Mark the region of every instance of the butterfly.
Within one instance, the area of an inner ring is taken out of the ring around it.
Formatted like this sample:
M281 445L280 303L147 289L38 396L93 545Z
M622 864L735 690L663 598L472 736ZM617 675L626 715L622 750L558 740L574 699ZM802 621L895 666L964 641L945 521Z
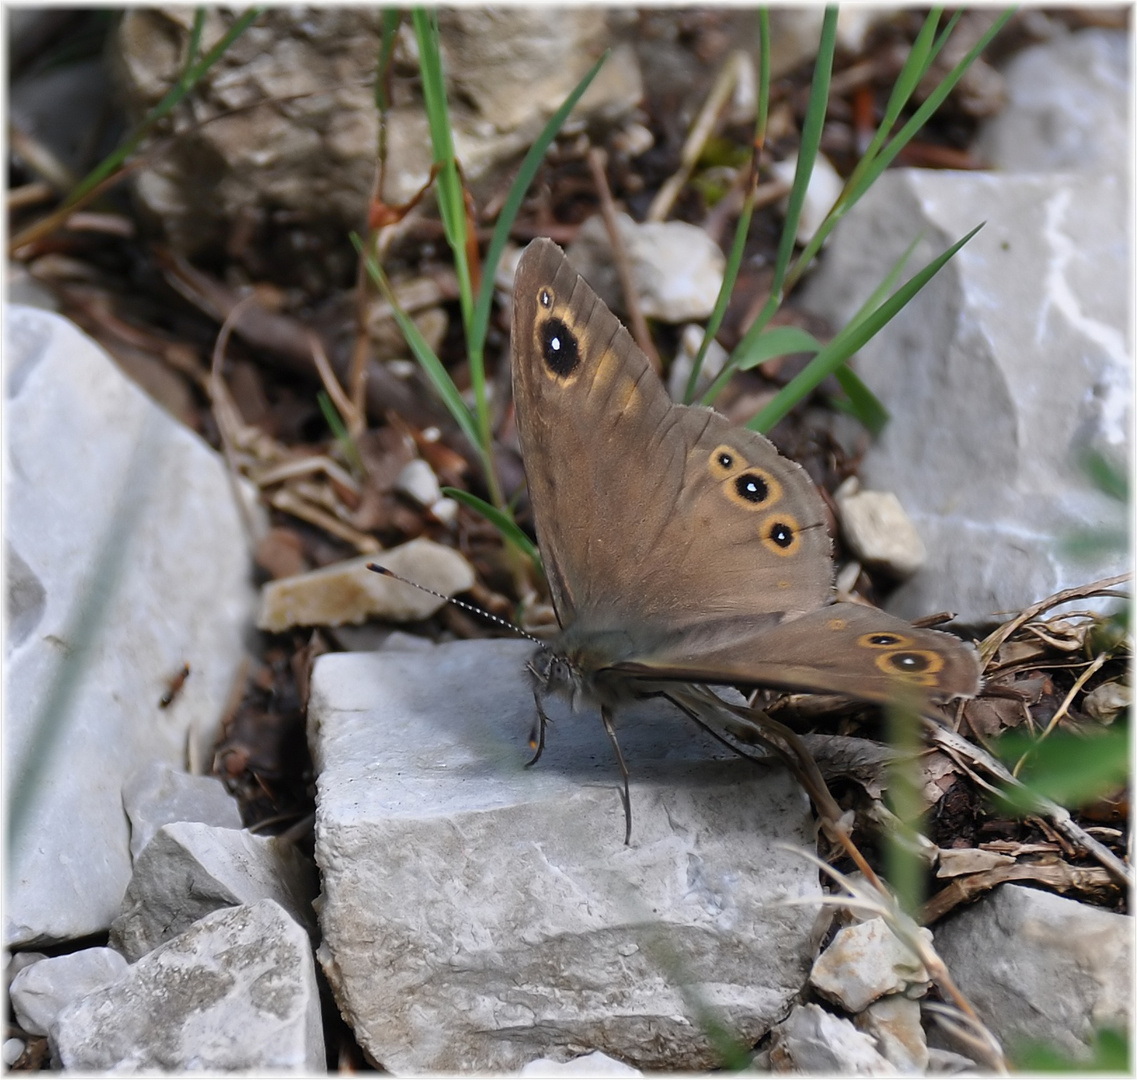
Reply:
M708 695L680 690L680 684L781 688L834 694L885 704L903 692L925 705L979 692L980 671L976 649L946 632L920 628L876 609L834 599L831 548L825 504L809 476L758 433L735 426L711 408L676 404L628 332L552 241L538 238L528 245L517 267L513 300L511 371L517 425L536 534L560 631L534 659L541 730L534 761L544 742L543 694L555 692L598 705L624 774L628 831L627 772L612 726L612 712L627 699L661 692L692 714L708 706Z

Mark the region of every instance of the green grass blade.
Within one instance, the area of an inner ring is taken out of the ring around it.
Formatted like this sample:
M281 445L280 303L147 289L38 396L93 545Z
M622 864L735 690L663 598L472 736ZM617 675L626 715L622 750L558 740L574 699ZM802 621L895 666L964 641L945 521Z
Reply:
M539 551L534 543L520 528L509 514L472 494L460 489L443 487L443 493L459 502L482 516L494 526L506 541L528 558L543 572Z
M239 17L220 40L198 63L189 65L184 73L158 104L147 115L122 144L90 172L68 196L67 205L74 205L122 166L154 124L174 109L192 90L195 85L224 54L232 44L265 9L256 6Z
M686 384L683 399L684 403L688 403L694 398L696 387L706 354L722 323L734 288L745 249L754 203L754 186L752 183L738 220L721 287Z
M1028 790L1008 789L1000 794L1000 800L1021 814L1037 811L1036 794L1057 802L1069 809L1088 804L1121 788L1129 777L1129 734L1125 724L1086 736L1056 731L1041 740L1015 733L1001 736L995 743L996 754L1009 763L1026 756L1020 778Z
M797 326L779 326L765 331L750 343L745 354L738 356L737 369L742 370L749 370L764 363L773 358L789 354L806 352L815 354L821 350L822 344L815 336Z
M406 341L454 420L476 449L482 450L476 420L446 369L424 338L413 321L399 306L386 276L373 255L364 253L363 243L359 235L353 233L350 239L365 262L368 273L390 306L394 317Z
M568 116L608 58L607 50L586 74L545 125L525 156L504 202L492 235L485 259L480 290L475 304L469 339L470 353L482 354L493 302L496 271L520 207L548 149Z
M758 178L761 150L764 146L767 127L770 91L770 50L769 11L764 7L759 10L759 61L757 106L749 188L736 227L721 287L684 389L683 402L688 404L694 399L697 385L707 353L720 328L738 277L753 214L755 193Z
M890 417L884 406L853 370L846 364L837 369L835 375L846 395L846 399L835 399L833 403L834 407L846 412L854 417L865 428L875 436L882 432Z
M751 341L762 333L781 302L796 240L796 234L810 178L819 150L827 107L837 33L837 7L826 7L807 110L799 143L797 165L785 215L772 279L770 297L736 348L724 370L703 395L703 403L711 403L735 369L734 357L750 349Z
M887 769L886 802L893 815L894 827L888 829L884 836L884 853L886 879L903 911L911 916L919 910L925 898L925 866L920 856L919 838L925 831L925 816L921 778L918 762L923 745L915 696L899 695L886 709L888 743L897 756Z
M186 54L186 66L177 84L188 90L187 82L189 74L199 55L206 19L207 9L200 7L195 10L194 21L191 28Z
M880 145L896 117L889 119L887 128L882 124L872 144L847 181L837 203L799 257L786 281L786 292L795 285L838 222L865 193L926 123L980 53L999 31L1013 12L1007 11L993 25L980 40L921 104L908 122L885 148ZM914 65L906 76L905 83L918 85L940 50L956 21L954 17L938 43L929 49L921 38L921 53L925 67L922 72ZM906 98L896 102L890 101L890 109L897 114L907 102ZM926 22L925 29L931 34Z
M397 32L403 14L399 9L384 8L380 12L381 29L380 49L376 66L375 101L377 110L382 114L389 111L391 104L388 97L387 82L397 38Z
M428 119L436 177L435 181L438 206L455 267L464 337L467 345L467 358L475 404L474 415L478 434L474 441L487 468L492 461L492 424L486 389L484 355L482 349L472 347L474 310L473 279L468 242L466 195L453 144L441 51L437 9L414 8L412 12L412 22L419 48L424 104ZM490 470L487 474L487 480L496 499L498 495L497 478Z
M864 317L851 323L835 336L793 380L776 395L774 399L753 418L747 426L758 431L768 431L827 377L832 374L888 323L919 291L980 229L981 224L963 237L911 278L886 300Z
M943 8L934 8L929 13L911 48L891 92L880 123L870 143L850 176L846 189L851 192L859 188L861 176L875 158L903 110L925 76L958 19L958 14L953 18L937 46L935 35Z
M789 198L777 255L770 297L780 303L783 283L792 256L802 209L819 149L825 121L837 34L837 7L827 7L825 11L807 110L802 129L795 175Z
M468 263L465 194L458 168L451 130L440 44L437 9L414 8L412 12L412 21L419 49L424 105L427 114L434 162L438 170L436 180L437 200L446 238L454 256L464 328L468 342L472 317L473 301L470 268ZM471 365L472 379L480 379L480 373L475 374Z
M1008 8L934 89L922 103L909 120L867 169L861 182L866 190L872 183L891 163L940 106L974 61L1003 27L1013 14L1013 10ZM850 198L850 207L863 191Z
M364 476L366 472L359 450L327 391L321 389L317 395L317 402L323 416L352 472L358 477Z
M769 9L764 6L759 9L759 63L756 126L755 133L755 147L759 150L764 147L767 129L770 92L770 40Z
M460 187L456 182L455 153L450 123L436 12L414 7L412 11L412 22L419 51L424 107L428 121L434 163L442 167L437 180L439 210L449 244L452 248L464 250L465 212ZM443 181L443 172L448 173L447 180Z

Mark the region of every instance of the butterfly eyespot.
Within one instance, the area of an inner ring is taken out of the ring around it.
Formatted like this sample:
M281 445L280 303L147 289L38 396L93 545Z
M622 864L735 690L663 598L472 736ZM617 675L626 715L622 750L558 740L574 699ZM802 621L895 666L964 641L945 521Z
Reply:
M857 640L857 644L863 647L878 649L894 649L913 645L913 639L908 636L886 631L887 632L875 632L862 635Z
M877 657L876 666L886 674L922 685L934 685L936 681L934 675L944 667L944 659L940 654L929 650L905 650L884 653Z
M780 556L786 556L794 554L800 547L801 539L797 523L791 516L777 519L762 528L761 537L764 546L770 551Z
M764 478L757 474L748 472L743 474L735 479L734 484L735 491L739 497L749 503L760 504L768 500L770 489Z
M546 366L552 374L560 378L567 378L580 366L580 351L576 336L562 320L550 317L540 328L541 344L541 354Z
M542 288L539 292L538 297L538 301L541 306L545 308L551 308L553 301L552 292L546 288Z
M747 511L768 510L782 499L783 489L779 481L769 471L749 465L725 448L719 448L711 458L711 475L722 482L724 492L733 504ZM730 466L726 464L725 458L730 459Z
M828 620L826 625L829 630L836 631L843 631L847 626L847 621L843 618L832 618Z
M711 474L715 479L720 481L728 479L740 464L745 468L745 462L740 460L736 452L729 445L721 444L711 452L709 459L709 466Z

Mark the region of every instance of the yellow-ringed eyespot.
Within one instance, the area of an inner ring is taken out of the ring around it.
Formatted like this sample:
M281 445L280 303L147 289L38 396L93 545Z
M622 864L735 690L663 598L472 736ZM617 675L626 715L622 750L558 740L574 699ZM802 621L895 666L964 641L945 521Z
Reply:
M746 464L742 457L732 448L722 443L712 451L709 458L709 465L712 476L716 479L721 481L731 476L740 466L745 468Z
M767 471L754 466L748 466L742 471L738 471L722 479L722 489L733 504L748 511L768 510L782 498L783 490L781 484Z
M875 664L885 674L922 685L934 685L937 681L934 675L944 667L944 658L938 654L928 650L907 650L885 652L876 657Z
M576 335L562 319L555 317L551 317L542 321L538 328L540 344L540 354L548 371L558 379L567 380L580 368L581 360L579 343Z
M893 650L910 646L915 642L911 637L890 631L879 631L861 635L857 640L857 644L863 647L878 649L886 649Z
M780 556L789 556L795 554L801 547L801 536L796 518L789 514L771 515L769 520L763 523L760 533L762 544L771 552Z

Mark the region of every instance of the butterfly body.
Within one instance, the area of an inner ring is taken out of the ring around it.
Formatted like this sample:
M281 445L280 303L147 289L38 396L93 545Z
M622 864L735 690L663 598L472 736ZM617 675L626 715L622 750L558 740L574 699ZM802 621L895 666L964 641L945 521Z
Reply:
M906 686L934 702L977 693L980 673L974 649L947 633L917 628L873 608L833 601L831 550L825 503L804 470L757 433L734 426L710 408L675 404L627 331L549 240L535 240L525 251L516 274L512 336L514 401L536 532L561 630L535 668L545 687L611 707L622 698L670 681L824 691L885 703Z

